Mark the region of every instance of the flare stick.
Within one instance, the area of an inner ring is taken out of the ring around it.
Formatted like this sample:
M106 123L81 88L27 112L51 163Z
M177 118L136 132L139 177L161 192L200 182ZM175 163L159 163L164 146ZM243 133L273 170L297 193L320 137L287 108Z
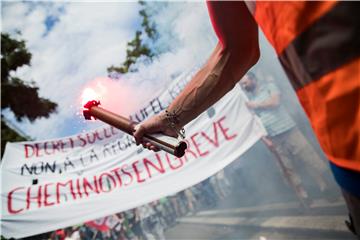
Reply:
M83 115L85 119L89 120L93 117L121 130L128 134L133 135L135 123L128 119L122 116L118 115L103 108L99 107L100 103L101 102L93 100L88 102L84 105ZM153 134L149 135L145 135L144 140L151 143L156 146L160 149L169 153L177 157L182 157L185 153L187 146L186 142L180 141L176 138L167 136L162 134Z

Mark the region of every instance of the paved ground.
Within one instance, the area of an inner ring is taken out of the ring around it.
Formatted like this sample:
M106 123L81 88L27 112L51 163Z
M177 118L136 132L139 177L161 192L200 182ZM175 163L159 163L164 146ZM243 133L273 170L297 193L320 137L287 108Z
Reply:
M312 204L310 209L306 210L302 210L296 202L271 204L249 207L233 208L204 211L199 212L195 215L189 215L178 220L178 224L173 228L168 230L165 235L167 239L251 239L264 240L301 239L311 240L316 239L356 239L347 229L343 222L346 217L346 210L343 202L340 200L330 203L325 200L317 200Z

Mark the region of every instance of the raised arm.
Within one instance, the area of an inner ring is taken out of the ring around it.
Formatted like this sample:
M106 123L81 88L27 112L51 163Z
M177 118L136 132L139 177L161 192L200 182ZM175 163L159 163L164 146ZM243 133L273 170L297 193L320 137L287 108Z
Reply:
M278 107L280 104L280 94L276 93L273 93L269 98L264 100L265 101L258 102L254 102L250 101L245 104L251 109L270 109Z
M218 37L219 41L205 65L198 72L168 108L168 112L176 116L178 130L179 129L195 118L218 100L234 87L234 86L241 78L257 61L259 57L258 34L258 30L257 25L244 3L236 1L232 2L225 2L218 1L214 2L207 2L208 9L215 32ZM142 142L142 136L146 133L162 132L175 137L176 133L172 128L168 126L169 115L164 112L147 120L139 125L134 135L138 143L143 143L145 147L156 150L154 146Z

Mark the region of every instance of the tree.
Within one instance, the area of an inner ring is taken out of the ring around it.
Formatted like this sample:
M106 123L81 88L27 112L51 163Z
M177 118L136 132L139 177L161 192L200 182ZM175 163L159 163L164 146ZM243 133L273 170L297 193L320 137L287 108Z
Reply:
M30 65L31 55L26 48L25 41L20 39L20 41L13 39L7 34L1 33L1 76L2 76L1 81L2 86L1 89L1 109L10 108L20 122L25 117L32 121L40 117L47 117L56 110L57 104L45 98L41 98L38 94L38 87L33 82L27 83L16 77L10 77L10 71L14 71L20 67L26 65Z
M143 8L138 12L142 19L141 29L136 31L134 39L127 43L126 58L124 62L118 67L112 66L107 69L110 76L112 72L124 74L124 73L137 71L137 69L131 66L140 58L143 57L151 61L156 54L149 46L146 42L147 39L149 43L150 42L155 41L157 36L157 32L154 24L150 22L150 17L146 11L146 3L143 1L139 1L139 3Z
M29 119L32 123L36 119L42 117L48 118L50 114L56 112L57 104L47 99L40 97L38 93L39 88L35 84L34 82L26 82L17 77L10 76L10 71L15 71L20 67L26 65L30 65L32 54L27 50L25 40L18 40L11 38L7 33L2 33L1 36L1 110L8 108L13 112L17 120L21 121L25 118ZM7 141L25 140L20 136L16 136L16 132L12 130L2 121L1 125L2 129L1 131L2 143L2 152Z
M7 142L12 142L23 141L30 140L26 137L22 136L11 128L2 120L1 121L1 156L3 155L5 148L5 146Z
M120 67L116 67L112 66L107 69L109 73L114 71L120 73L126 73L130 71L136 71L136 69L132 69L129 67L138 61L136 60L142 56L146 56L147 57L152 58L153 54L150 49L147 45L143 43L141 38L142 32L140 31L136 31L135 38L131 41L127 43L127 48L128 46L127 52L126 59Z
M139 4L144 7L139 12L139 13L142 18L142 22L141 26L142 26L147 36L148 37L153 40L157 39L156 38L157 32L155 26L155 24L150 22L150 17L147 13L145 9L146 9L146 5L145 1L139 1Z

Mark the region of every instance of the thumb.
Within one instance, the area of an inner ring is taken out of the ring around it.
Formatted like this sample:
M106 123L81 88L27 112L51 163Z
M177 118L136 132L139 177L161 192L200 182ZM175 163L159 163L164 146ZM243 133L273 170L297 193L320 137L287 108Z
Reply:
M170 136L176 138L178 138L178 134L174 129L168 128L166 128L162 131L165 135Z
M136 144L139 145L142 141L142 139L145 133L145 128L140 124L139 124L134 127L135 133L134 131L133 135L136 141Z

